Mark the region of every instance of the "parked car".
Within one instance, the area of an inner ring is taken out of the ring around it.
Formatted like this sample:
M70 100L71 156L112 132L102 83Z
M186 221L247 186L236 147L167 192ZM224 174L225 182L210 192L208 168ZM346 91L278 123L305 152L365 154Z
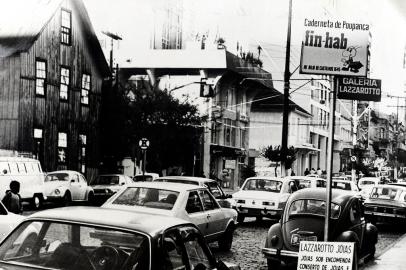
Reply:
M80 173L75 171L67 170L61 170L48 173L45 178L44 187L44 198L46 201L63 203L65 205L69 205L73 201L86 201L92 203L94 202L94 193L92 188L88 184L84 176Z
M135 182L144 181L152 181L160 176L158 175L160 174L154 173L147 173L147 171L144 175L142 174L138 174L133 177L133 181Z
M140 269L162 270L167 269L224 269L239 269L237 265L226 264L216 260L210 251L198 229L193 224L180 219L151 214L90 207L69 207L61 209L53 209L35 213L20 224L0 245L0 267L6 269L61 269L92 270L123 269L121 270ZM41 232L37 234L28 233L34 230Z
M365 210L365 214L367 219L374 223L378 221L391 222L402 222L406 221L406 184L398 183L392 184L381 184L373 187L369 197L364 204Z
M243 222L246 217L256 217L258 221L264 217L271 218L280 218L282 211L290 194L298 190L298 187L295 180L273 177L252 177L246 179L240 190L232 195L234 200L235 200L238 213L238 222Z
M360 191L359 193L363 199L364 200L365 200L369 197L372 190L374 186L380 184L381 180L379 177L364 177L360 179L358 183L358 187Z
M358 187L361 191L362 190L366 187L374 186L380 184L381 180L379 177L362 177L358 182Z
M0 240L1 240L19 224L24 218L22 215L15 214L8 211L1 201L0 202Z
M167 176L163 177L159 177L152 181L163 182L168 182L188 184L202 186L207 187L212 194L217 200L221 207L228 208L236 208L235 202L236 201L232 199L232 195L226 194L218 183L217 181L211 179L199 177L185 176Z
M128 176L121 174L102 174L93 179L89 184L93 188L94 194L94 201L98 204L103 203L120 189L129 184L133 183L133 180Z
M218 241L220 249L225 250L230 250L232 243L234 230L236 225L237 212L234 209L222 208L221 207L207 188L195 185L161 182L138 182L124 188L114 195L101 206L104 208L108 208L130 210L135 212L150 213L181 218L195 224L201 231L208 242Z
M356 193L360 192L356 184L353 182L349 180L346 180L333 177L332 186L333 189L339 189L349 191Z
M8 189L9 191L9 185L12 180L17 180L20 184L20 195L23 201L30 203L34 209L39 209L42 203L44 194L44 175L39 160L21 157L0 157L0 200L2 199Z
M322 187L326 187L326 180L322 178L318 177L308 176L289 176L284 178L289 179L290 179L295 181L298 187L298 189L309 188Z
M291 195L287 203L282 217L279 223L272 225L269 230L267 236L265 246L261 251L267 259L268 269L279 269L281 263L287 265L293 265L297 263L298 252L300 241L323 241L324 234L326 199L326 189L322 188L310 188L308 189L303 189ZM355 242L356 250L354 254L354 261L360 262L374 257L377 240L377 229L372 223L366 223L361 202L360 197L352 193L341 190L333 189L332 192L331 202L330 241L345 242Z

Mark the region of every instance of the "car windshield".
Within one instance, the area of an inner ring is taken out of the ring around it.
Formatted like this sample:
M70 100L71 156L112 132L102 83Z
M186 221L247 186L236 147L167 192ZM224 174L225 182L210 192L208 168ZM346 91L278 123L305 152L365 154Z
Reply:
M123 269L127 270L134 269L138 264L138 269L149 269L149 242L146 236L140 234L135 232L128 232L115 229L89 225L62 223L51 221L26 221L19 226L0 246L0 260L12 264L19 265L23 264L25 265L43 269L64 269L93 270L95 265L99 265L104 256L113 256L114 259L105 261L105 269Z
M122 192L119 196L112 201L112 204L121 205L137 206L170 210L172 209L178 197L179 192L162 189L142 187L129 187Z
M118 185L119 183L119 176L115 175L99 175L99 176L94 179L94 180L89 183L92 185Z
M67 173L51 173L53 174L48 174L45 178L45 182L54 181L68 181L69 179L69 174Z
M315 215L324 217L325 216L326 206L326 202L322 200L306 199L300 199L302 200L297 200L292 203L289 208L289 214L288 212L289 219L290 219L296 215ZM339 217L340 213L340 206L334 203L331 203L331 215L330 213L331 218L336 219Z
M375 198L384 199L393 200L397 199L402 191L401 189L394 187L374 187L370 195L372 197L370 198Z
M351 183L350 182L334 181L332 183L332 188L346 190L352 190L351 185Z
M365 181L360 181L359 185L374 185L376 182L372 180L363 180Z
M267 179L249 179L244 185L242 189L245 190L261 191L274 192L280 192L282 187L282 181Z

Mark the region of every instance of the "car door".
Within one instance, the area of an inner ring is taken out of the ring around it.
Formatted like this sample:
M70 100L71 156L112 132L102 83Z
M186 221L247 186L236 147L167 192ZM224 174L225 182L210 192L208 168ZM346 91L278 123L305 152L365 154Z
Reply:
M83 175L79 174L79 193L78 195L80 200L85 200L87 195L88 185L88 184L86 180Z
M365 229L366 224L365 219L362 214L359 200L356 198L354 198L351 203L349 208L349 212L350 226L348 230L350 230L356 233L360 242L358 243L362 246Z
M79 175L76 173L72 173L74 174L70 174L69 182L70 181L69 186L71 194L72 200L80 200L81 197L80 196L81 185L79 181Z
M206 237L209 242L214 241L220 237L226 228L228 219L226 218L225 214L211 193L207 190L199 190L199 195L202 201L205 213L208 221Z
M205 237L207 234L208 221L207 216L204 210L203 205L199 196L197 190L193 190L189 192L188 198L185 209L187 213L189 220L198 227L201 232Z

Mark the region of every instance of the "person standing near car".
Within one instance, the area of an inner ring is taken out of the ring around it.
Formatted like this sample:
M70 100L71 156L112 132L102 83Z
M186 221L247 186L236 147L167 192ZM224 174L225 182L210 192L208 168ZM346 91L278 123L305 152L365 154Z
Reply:
M3 197L2 202L7 209L9 211L16 214L22 214L23 210L22 201L21 197L19 193L20 189L20 182L14 180L10 182L10 190L6 190L6 195Z

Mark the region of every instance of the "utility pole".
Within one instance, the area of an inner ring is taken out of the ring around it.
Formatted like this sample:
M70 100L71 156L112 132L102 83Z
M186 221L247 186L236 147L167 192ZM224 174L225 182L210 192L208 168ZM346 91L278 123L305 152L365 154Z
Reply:
M282 176L286 175L285 163L287 155L288 147L288 128L289 106L289 102L290 80L290 54L291 32L292 6L292 0L289 0L289 5L288 28L287 34L286 53L285 60L284 83L284 98L283 111L282 134L281 153L282 167L281 165L282 172Z

